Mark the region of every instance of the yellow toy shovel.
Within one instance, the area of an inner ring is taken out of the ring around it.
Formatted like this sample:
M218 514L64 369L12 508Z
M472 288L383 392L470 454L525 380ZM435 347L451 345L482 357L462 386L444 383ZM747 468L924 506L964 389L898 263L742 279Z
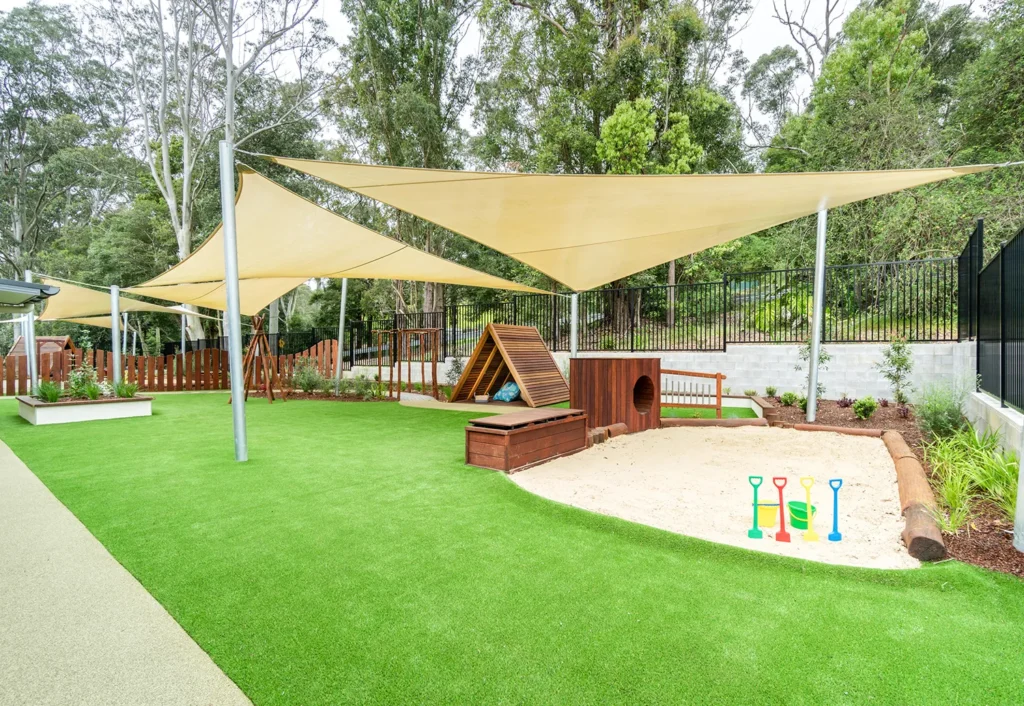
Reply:
M815 531L813 527L813 510L811 500L811 488L814 484L813 476L800 477L800 484L805 488L806 494L807 520L807 530L804 534L805 541L811 542L815 542L819 541L819 536Z

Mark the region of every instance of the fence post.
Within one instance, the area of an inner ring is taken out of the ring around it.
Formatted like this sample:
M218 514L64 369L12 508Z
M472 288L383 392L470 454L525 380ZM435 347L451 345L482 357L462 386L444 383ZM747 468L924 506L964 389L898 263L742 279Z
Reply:
M629 288L627 291L628 310L630 331L630 352L635 352L635 322L636 318L634 290Z
M723 274L722 285L722 320L721 324L722 348L723 353L727 350L727 336L728 294L728 274Z
M448 356L448 305L443 303L442 307L441 326L441 354L442 361L446 360Z
M1004 242L1000 247L999 256L999 298L1000 320L1000 406L1005 408L1006 388L1006 313L1005 290L1006 266L1005 249L1006 245Z

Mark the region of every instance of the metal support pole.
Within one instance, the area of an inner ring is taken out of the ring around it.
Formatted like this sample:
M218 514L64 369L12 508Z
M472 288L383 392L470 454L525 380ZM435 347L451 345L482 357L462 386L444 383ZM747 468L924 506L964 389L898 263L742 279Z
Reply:
M570 325L570 356L575 359L578 354L578 292L573 292L571 296Z
M182 355L185 353L186 339L186 319L185 315L181 315L180 320L181 320L180 333L180 352Z
M35 317L34 306L25 315L25 327L24 341L26 354L26 358L28 365L29 387L29 393L34 394L38 385L38 362L36 358ZM25 270L25 281L29 283L33 282L32 272L29 270Z
M806 418L809 423L815 421L816 413L818 377L818 367L821 343L824 303L825 256L827 225L827 209L818 210L816 252L814 274L813 307L808 381L807 404Z
M120 383L121 379L122 364L121 363L121 350L118 341L120 335L121 317L119 309L119 288L116 284L110 287L111 305L111 334L113 361L113 371L112 375L114 384Z
M123 356L127 354L127 339L129 326L128 325L128 312L122 312L122 336L121 351Z
M230 371L231 402L233 417L235 460L239 462L248 461L245 409L245 395L242 365L242 343L236 236L233 145L227 139L219 142L220 180L224 253L224 272L227 300L226 321L228 340Z
M345 320L347 300L347 278L343 278L341 285L340 312L339 318L338 339L337 350L335 364L336 369L335 380L335 395L340 394L340 386L343 373L343 354L344 342Z

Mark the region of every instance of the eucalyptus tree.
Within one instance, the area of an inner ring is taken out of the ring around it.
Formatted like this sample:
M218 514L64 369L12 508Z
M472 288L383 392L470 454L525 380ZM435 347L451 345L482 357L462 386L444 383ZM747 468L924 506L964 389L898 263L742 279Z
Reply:
M225 136L237 147L244 147L264 133L310 119L319 108L314 94L322 87L322 77L315 64L330 45L323 24L309 17L318 0L256 0L252 2L192 0L110 0L97 14L113 30L122 51L122 63L129 78L137 115L136 141L155 186L166 206L177 243L177 259L185 259L204 232L196 227L199 220L216 221L216 156L212 143ZM251 84L263 81L291 87L277 92L276 114L260 123L237 119L235 98ZM202 336L202 324L198 317L189 317L189 334L195 338Z

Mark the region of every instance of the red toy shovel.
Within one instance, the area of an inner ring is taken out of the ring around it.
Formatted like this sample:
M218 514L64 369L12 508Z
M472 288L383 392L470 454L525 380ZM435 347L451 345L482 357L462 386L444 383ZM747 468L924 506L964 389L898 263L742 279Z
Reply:
M780 529L776 534L776 540L782 542L791 542L790 534L786 531L785 518L785 507L783 495L783 490L787 483L786 477L773 477L773 484L778 488L779 494L779 503Z

